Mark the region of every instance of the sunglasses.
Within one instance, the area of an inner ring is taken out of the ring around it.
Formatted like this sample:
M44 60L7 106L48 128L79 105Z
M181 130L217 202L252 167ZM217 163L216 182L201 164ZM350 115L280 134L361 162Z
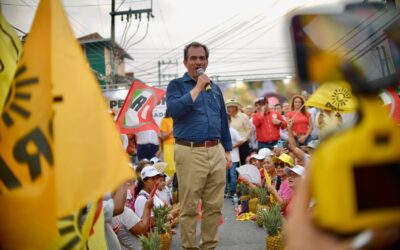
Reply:
M277 162L279 163L276 163L276 168L284 168L285 167L285 163L281 162Z

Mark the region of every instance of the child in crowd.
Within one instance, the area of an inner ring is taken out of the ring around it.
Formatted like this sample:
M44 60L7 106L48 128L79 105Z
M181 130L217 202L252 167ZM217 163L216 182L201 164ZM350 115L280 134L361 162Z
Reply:
M159 181L160 177L165 177L164 173L158 171L155 167L151 166L147 166L142 169L138 187L135 191L136 194L135 205L134 204L135 212L140 216L142 216L146 201L150 198L150 194L155 186ZM165 204L156 194L154 197L154 207L164 206ZM169 221L176 218L180 210L171 210L167 217ZM138 188L142 186L142 189ZM152 211L152 216L154 215Z
M173 205L172 197L171 193L167 185L166 178L167 178L166 175L164 175L159 178L159 182L158 189L156 192L157 197L161 199L164 203L166 205L169 207Z

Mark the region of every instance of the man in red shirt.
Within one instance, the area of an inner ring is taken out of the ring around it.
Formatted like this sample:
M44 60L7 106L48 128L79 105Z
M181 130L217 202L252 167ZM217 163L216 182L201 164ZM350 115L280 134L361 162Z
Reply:
M280 138L280 128L286 128L287 126L286 122L280 114L273 110L270 110L268 106L268 100L264 98L264 103L261 103L262 107L260 112L255 113L253 116L253 123L256 128L256 139L258 143L258 149L267 148L273 151L273 147L276 145Z

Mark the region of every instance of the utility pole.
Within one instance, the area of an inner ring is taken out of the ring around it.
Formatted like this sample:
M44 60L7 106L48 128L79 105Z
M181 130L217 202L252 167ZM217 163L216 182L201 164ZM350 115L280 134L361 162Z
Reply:
M115 77L115 71L116 73L115 66L115 45L114 47L115 39L115 16L113 15L111 15L111 84L116 84ZM111 10L111 14L115 12L115 0L112 0Z
M160 88L161 86L161 78L168 77L176 77L178 76L178 72L175 74L162 74L161 71L161 66L164 65L176 65L176 68L178 68L178 62L177 60L174 62L170 60L168 61L161 60L163 61L158 61L158 83Z
M134 14L135 19L141 19L141 15L143 14L147 14L147 18L149 19L151 18L149 17L154 18L154 16L152 12L153 0L150 0L151 5L150 8L144 9L133 10L130 8L126 11L115 11L115 0L112 0L111 8L111 12L109 13L111 16L111 74L112 84L116 84L115 78L116 72L116 62L118 61L116 58L116 54L117 54L115 50L116 45L115 40L115 16L122 16L126 15L128 21Z

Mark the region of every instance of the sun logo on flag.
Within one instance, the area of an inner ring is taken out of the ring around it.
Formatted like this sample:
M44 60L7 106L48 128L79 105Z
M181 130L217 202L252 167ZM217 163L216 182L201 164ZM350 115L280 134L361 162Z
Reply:
M18 68L14 78L15 82L12 86L7 97L5 108L1 118L6 126L9 128L14 124L14 117L10 114L14 114L27 119L30 117L31 113L17 101L28 102L31 98L31 93L24 91L24 87L35 84L39 83L38 77L34 77L19 79L25 73L27 69L25 65L23 65Z
M80 212L76 212L76 213L71 214L59 219L57 223L58 225L59 236L58 240L60 245L62 245L63 246L59 249L70 249L74 248L77 249L81 249L82 247L82 226L79 222L81 218L82 214Z
M348 103L351 98L351 94L350 90L343 88L336 88L333 93L331 97L332 99L332 103L334 106L339 108L344 106Z

